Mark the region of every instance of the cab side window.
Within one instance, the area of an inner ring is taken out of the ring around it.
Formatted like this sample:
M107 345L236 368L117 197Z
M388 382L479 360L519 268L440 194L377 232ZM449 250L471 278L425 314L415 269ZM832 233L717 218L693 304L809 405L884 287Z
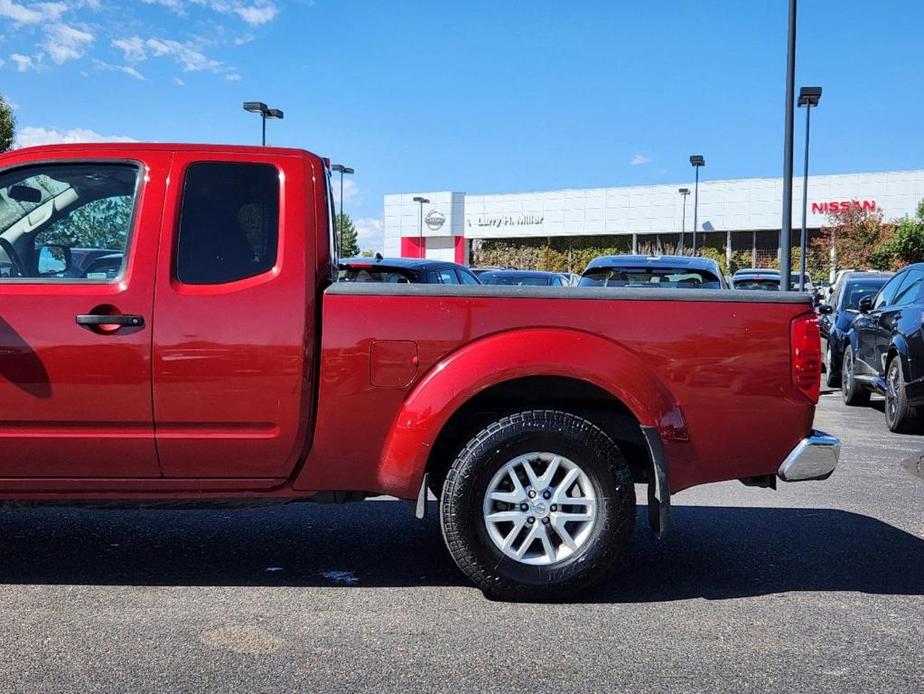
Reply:
M279 201L280 193L279 174L276 168L268 164L201 162L190 166L186 172L179 224L176 258L176 276L184 284L223 284L262 274L272 269L276 263L279 232Z
M122 274L137 194L138 168L130 163L92 163L44 165L15 170L0 176L0 281L11 279L32 279L44 282L113 281Z

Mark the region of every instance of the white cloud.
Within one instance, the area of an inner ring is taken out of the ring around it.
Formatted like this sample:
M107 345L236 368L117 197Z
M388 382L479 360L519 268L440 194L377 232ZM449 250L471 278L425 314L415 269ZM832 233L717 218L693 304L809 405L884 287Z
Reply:
M635 166L644 165L652 162L654 160L652 158L646 155L642 154L635 154L629 162L631 166Z
M209 58L192 42L184 42L168 39L149 38L145 40L136 36L111 41L113 46L122 50L126 60L130 62L140 62L151 57L170 57L187 72L202 71L220 72L224 70L223 64L219 61Z
M185 86L185 82L180 78L178 77L174 77L173 81L175 82L173 83L179 86Z
M236 3L232 11L247 23L251 25L256 26L272 21L278 13L278 10L272 2L261 2L259 1L253 5L240 5Z
M225 79L229 81L236 82L241 80L241 75L236 73L229 73L225 75Z
M209 9L220 14L236 16L250 26L258 26L272 21L279 13L279 9L273 0L252 0L248 2L244 0L186 0L142 0L145 4L162 6L181 16L186 15L186 3Z
M122 50L124 54L125 59L131 61L140 61L146 59L146 54L144 49L145 45L144 41L138 36L133 37L113 40L111 45Z
M41 45L56 64L62 64L67 61L79 59L85 54L86 50L93 42L95 38L93 34L62 23L57 23L48 27L46 31L46 37Z
M357 232L357 244L361 250L365 250L382 251L384 244L384 227L382 219L372 218L360 218L353 221Z
M343 200L346 206L358 200L359 196L359 189L353 178L347 173L343 178ZM340 204L340 174L333 171L331 179L332 188L338 212Z
M16 65L17 72L26 72L30 70L37 69L38 66L32 57L16 53L14 53L9 56L11 61L13 61Z
M144 81L145 77L137 70L134 67L126 65L116 65L107 63L97 59L93 59L93 63L99 70L120 72L130 76L138 80Z
M17 130L15 144L16 148L62 143L122 142L136 142L132 137L116 135L103 135L92 130L77 128L66 130L49 129L41 127L26 126Z
M0 18L7 18L18 24L43 24L47 22L56 22L68 10L68 6L62 2L51 2L33 3L28 5L18 4L10 0L0 0Z

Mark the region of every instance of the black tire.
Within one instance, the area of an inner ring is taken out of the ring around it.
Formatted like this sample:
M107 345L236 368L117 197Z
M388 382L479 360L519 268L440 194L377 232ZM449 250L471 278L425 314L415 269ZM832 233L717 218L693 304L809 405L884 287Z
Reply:
M443 536L452 558L467 577L492 598L519 601L552 601L568 598L591 587L605 578L622 555L633 532L635 517L635 492L629 467L615 443L592 422L563 411L533 410L502 417L475 435L453 462L446 477L440 501L440 517ZM495 474L512 459L538 450L565 457L579 466L589 480L597 500L597 514L586 541L568 558L541 566L523 563L504 554L489 537L483 513L485 495Z
M848 345L845 348L841 372L841 386L842 398L845 404L849 406L863 406L869 404L871 392L854 378L854 371L852 346Z
M890 431L897 433L912 433L920 427L920 419L916 408L909 405L908 401L900 358L896 356L890 362L886 371L886 391L885 412L886 424Z
M841 377L840 370L836 368L833 357L830 341L829 339L826 350L825 363L825 382L827 387L832 389L841 387Z

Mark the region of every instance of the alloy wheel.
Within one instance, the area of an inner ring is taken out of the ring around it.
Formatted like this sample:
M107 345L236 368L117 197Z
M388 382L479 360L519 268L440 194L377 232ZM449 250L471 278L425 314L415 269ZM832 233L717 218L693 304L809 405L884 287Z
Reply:
M597 499L591 480L578 464L561 455L549 452L534 452L515 457L500 468L488 484L483 501L483 513L486 530L494 545L506 556L520 563L543 566L558 563L571 557L585 545L591 536L598 517Z

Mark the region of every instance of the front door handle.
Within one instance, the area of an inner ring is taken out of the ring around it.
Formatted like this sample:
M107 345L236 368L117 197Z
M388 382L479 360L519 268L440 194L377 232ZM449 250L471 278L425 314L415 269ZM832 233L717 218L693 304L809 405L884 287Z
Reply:
M90 327L103 326L113 326L144 327L144 319L141 315L125 314L108 315L94 314L78 314L75 320L78 325Z

